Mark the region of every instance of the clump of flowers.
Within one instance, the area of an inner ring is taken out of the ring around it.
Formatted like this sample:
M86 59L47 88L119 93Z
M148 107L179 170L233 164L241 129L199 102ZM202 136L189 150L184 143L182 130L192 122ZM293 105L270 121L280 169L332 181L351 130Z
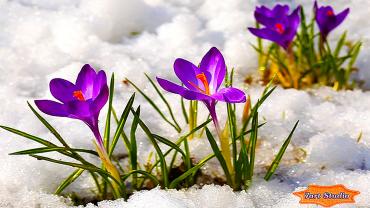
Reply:
M276 82L287 88L303 88L315 85L323 85L330 86L337 90L352 88L356 85L351 79L351 75L357 70L354 66L361 47L361 42L357 42L353 43L346 40L346 32L340 37L335 47L330 46L328 39L329 34L343 22L349 13L349 7L341 12L336 13L331 6L321 6L315 1L313 8L314 17L308 20L303 8L299 6L290 13L290 6L277 4L274 8L270 9L264 6L257 7L254 14L256 21L256 28L248 27L249 31L254 35L258 37L257 42L257 46L253 46L259 54L259 67L262 77L262 81L266 84L276 73L277 77ZM271 41L273 43L264 46L262 39ZM316 24L319 29L318 33L315 32Z
M96 72L94 68L87 64L82 67L75 83L59 78L50 81L50 92L57 101L49 100L35 100L36 107L42 112L50 116L63 117L80 120L88 126L89 130L85 135L94 135L93 144L96 150L71 147L61 135L32 105L28 103L31 110L42 124L53 134L60 144L54 143L43 138L6 126L0 126L3 129L38 143L41 147L10 153L14 155L28 155L37 159L75 168L73 172L62 181L55 193L60 194L72 183L86 171L94 180L96 187L97 199L126 198L135 191L153 188L157 186L171 189L189 187L195 184L200 168L212 158L216 157L225 173L225 183L229 185L235 190L247 189L251 184L254 171L255 152L257 148L258 130L263 124L258 123L258 109L272 92L276 88L270 88L271 83L267 86L259 100L253 105L242 90L233 87L233 70L228 73L223 56L217 48L213 47L206 53L198 67L185 59L177 59L174 64L174 71L184 86L178 85L164 79L157 77L158 84L168 92L179 94L181 98L180 105L186 122L189 126L189 130L183 134L174 114L171 106L157 85L150 77L146 75L148 80L167 107L170 118L143 91L132 82L128 81L147 101L161 116L166 123L171 126L182 135L174 142L164 136L153 133L140 116L141 106L134 107L135 93L128 100L119 118L113 106L114 78L113 74L108 88L106 73L102 70ZM199 161L193 161L188 142L196 133L201 140L204 131L213 152ZM149 140L154 150L150 155L146 164L139 164L136 133L139 126L145 134L145 139ZM268 181L277 168L297 126L297 122L276 156L264 178ZM209 118L197 126L197 101L203 102L209 112ZM216 104L220 101L227 104L227 117L222 121L217 117ZM102 109L108 102L108 105L103 136L99 130L99 116ZM117 150L117 143L121 140L126 148L128 159L121 159L116 157ZM245 103L242 120L237 122L236 103ZM207 126L212 120L219 140L220 148ZM117 124L115 130L111 130L111 119L112 115ZM125 126L130 114L134 116L130 126ZM189 110L185 110L185 103L184 99L189 100ZM179 160L178 155L180 159L181 168L175 166L175 161ZM51 152L58 153L46 156L42 154ZM95 157L87 159L86 153ZM167 146L166 151L160 146ZM53 158L60 154L61 158ZM221 121L226 125L221 127ZM96 165L99 160L101 165Z

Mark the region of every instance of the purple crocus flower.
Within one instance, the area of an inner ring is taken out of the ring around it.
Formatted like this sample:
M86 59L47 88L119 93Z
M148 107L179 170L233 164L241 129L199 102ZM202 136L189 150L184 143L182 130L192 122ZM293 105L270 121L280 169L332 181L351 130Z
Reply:
M349 13L350 9L348 8L344 10L336 15L334 12L333 8L330 6L323 6L319 7L317 3L317 1L315 1L314 7L316 19L316 21L320 30L322 39L325 41L329 33L338 26L342 23Z
M75 84L63 79L57 78L50 81L50 92L59 102L48 100L35 100L36 106L43 112L49 115L61 117L67 117L81 120L88 125L93 132L100 147L103 148L103 143L98 126L98 119L100 111L108 100L109 92L106 75L104 71L102 70L97 73L95 71L90 65L86 64L82 68L78 76Z
M256 7L255 14L256 21L265 27L260 29L256 28L247 28L251 33L258 37L272 41L278 44L287 50L296 35L298 26L300 22L299 11L300 13L300 6L298 7L289 15L289 5L282 5L278 4L271 10L265 7L266 6Z
M226 65L223 56L217 48L212 47L203 58L199 66L198 67L186 60L179 58L175 60L174 69L176 75L184 85L184 87L176 84L164 79L157 77L157 80L161 87L167 91L178 94L189 100L197 100L201 101L206 105L210 112L212 117L216 118L215 107L216 101L221 101L231 103L240 103L246 101L245 93L237 88L230 87L219 89L225 77L226 71Z

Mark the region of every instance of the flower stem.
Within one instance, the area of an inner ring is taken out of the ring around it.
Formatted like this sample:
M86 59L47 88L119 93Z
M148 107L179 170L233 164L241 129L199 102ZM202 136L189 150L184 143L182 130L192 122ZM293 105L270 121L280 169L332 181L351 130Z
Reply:
M216 112L215 107L215 103L210 103L212 104L206 104L206 105L209 110L218 136L220 141L221 149L222 156L224 157L229 173L233 176L234 174L233 167L231 161L231 154L229 144L229 138L226 136L224 136L220 127Z
M98 129L99 128L92 128L92 130L97 141L93 141L99 156L103 164L106 169L115 180L115 181L112 182L112 186L113 190L117 196L121 196L124 194L122 189L121 186L121 181L119 172L115 166L114 166L109 157L104 146L102 138Z

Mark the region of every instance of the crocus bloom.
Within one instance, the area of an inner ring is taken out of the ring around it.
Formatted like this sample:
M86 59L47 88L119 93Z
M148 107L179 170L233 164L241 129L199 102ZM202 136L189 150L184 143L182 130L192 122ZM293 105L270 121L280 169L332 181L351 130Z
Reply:
M185 87L173 83L167 80L157 77L157 80L161 87L167 91L178 94L189 100L198 100L203 102L208 109L212 118L218 135L220 140L222 153L225 159L229 172L233 171L231 163L231 155L229 145L229 139L223 136L217 117L215 107L217 102L220 101L231 103L240 103L246 101L245 93L237 88L230 87L219 89L225 77L226 71L226 65L223 56L217 48L212 47L203 58L199 66L198 67L186 60L180 58L175 60L174 67L175 73Z
M317 1L315 1L315 3L314 7L315 11L316 21L320 30L323 40L325 41L329 33L338 26L342 23L349 13L350 9L348 8L344 10L336 15L334 12L333 8L330 6L324 6L318 7Z
M289 6L283 5L278 4L271 10L263 6L257 7L254 14L257 22L264 26L264 27L260 29L256 28L248 28L251 33L258 37L272 41L278 44L284 48L284 49L288 49L296 34L298 26L300 22L299 12L301 7L297 7L289 16Z
M174 67L175 73L185 87L176 84L164 79L157 77L157 80L161 87L167 91L178 94L189 100L198 100L204 102L211 114L215 114L215 105L217 101L221 101L231 103L236 103L245 102L246 98L244 92L236 88L230 87L219 89L225 77L226 71L226 65L223 57L218 48L212 47L203 58L199 66L198 67L186 60L179 58L175 60Z
M63 79L57 78L50 81L50 92L59 102L48 100L35 100L36 106L43 112L49 115L61 117L67 117L80 120L87 124L94 134L96 141L94 144L102 162L110 174L115 178L117 182L120 182L120 174L110 160L104 146L102 138L99 131L98 123L98 119L100 111L107 102L109 95L109 91L105 72L102 70L97 73L95 71L90 65L86 64L82 68L76 80L75 84ZM119 184L113 182L113 189L118 193L120 193Z
M103 147L103 142L98 127L98 119L100 111L107 101L109 94L109 90L107 84L107 80L105 72L102 70L97 73L95 71L90 65L86 64L82 68L78 76L75 84L63 79L57 78L50 81L50 92L59 102L48 100L35 100L36 106L43 112L49 115L63 117L67 117L81 120L88 125L93 132L100 147Z

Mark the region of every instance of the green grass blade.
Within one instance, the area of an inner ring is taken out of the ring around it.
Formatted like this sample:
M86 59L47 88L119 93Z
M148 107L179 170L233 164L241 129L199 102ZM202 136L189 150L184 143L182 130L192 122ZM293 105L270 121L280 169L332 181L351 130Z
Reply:
M181 130L174 124L170 121L169 120L160 109L149 97L149 96L144 93L141 89L137 87L134 83L127 79L128 82L143 96L147 101L159 114L165 122L166 122L176 129L176 131L180 132Z
M29 139L46 146L49 147L57 147L56 145L48 141L43 139L30 134L24 132L13 128L4 126L0 126L0 128L1 128L10 132L16 134L25 138Z
M123 130L123 128L127 120L127 118L129 114L135 98L135 94L133 94L130 98L124 110L121 115L121 117L118 124L115 134L113 138L112 143L108 152L110 158L115 148L119 138Z
M181 106L183 115L187 125L188 123L189 125L189 119L185 106L184 102L184 98L181 96L180 95L181 99Z
M109 91L108 111L107 114L105 125L104 135L103 140L104 138L104 145L106 149L109 149L110 132L112 107L114 92L114 72L111 77Z
M155 134L153 134L153 137L160 142L168 146L177 151L185 158L186 156L185 152L180 148L179 147L178 145L163 137Z
M134 117L138 119L139 124L142 129L146 134L148 138L151 142L156 151L159 158L161 169L162 178L163 178L164 187L168 187L169 183L168 175L168 171L166 163L165 157L157 142L153 135L149 129L145 124L133 110L132 111Z
M232 182L231 176L229 172L228 167L227 168L226 162L216 142L213 136L206 126L206 132L207 138L209 142L214 153L214 154L218 160L221 166L224 171L227 181L228 184L231 184Z
M49 152L58 151L70 151L87 153L92 154L96 156L98 156L98 153L94 151L90 150L82 149L74 149L62 147L40 147L42 148L37 148L25 150L15 152L8 154L11 155L18 155L35 154L44 153Z
M347 31L345 31L341 36L334 51L334 54L333 54L335 58L338 58L340 52L345 43L346 38L347 34Z
M28 105L31 110L36 116L44 125L58 140L63 146L68 147L69 147L68 145L61 136L50 124L50 123L47 122L46 119L43 118L32 106L28 101L27 103Z
M136 170L138 169L137 154L137 147L136 136L136 132L138 125L138 117L135 117L132 123L130 133L130 160L131 170ZM132 186L136 189L137 187L137 173L133 173L132 177L133 175ZM139 117L140 115L140 106L139 106L136 111L136 113Z
M141 170L133 170L126 174L121 177L121 180L124 181L128 179L131 175L135 174L139 174L143 175L151 180L156 184L153 185L157 185L160 184L159 180L153 175L145 171Z
M274 160L270 166L264 178L267 182L276 170L287 148L290 142L294 132L299 122L300 121L297 121L294 126L289 135L283 144Z
M54 194L58 195L67 187L77 179L84 171L85 170L80 168L78 169L77 169L62 182L58 187L54 193Z
M196 165L175 179L170 183L169 188L172 189L176 188L176 187L180 182L184 180L191 175L195 175L195 174L204 164L215 156L215 154L211 154L202 160Z
M167 107L167 108L174 123L177 129L180 129L177 131L181 132L181 129L177 121L176 120L171 107L167 100L166 100L164 96L158 88L152 79L145 73L144 73L147 78L155 90Z
M251 181L253 174L254 170L255 156L255 152L257 143L258 133L258 112L256 112L253 117L252 122L252 130L249 142L248 149L247 148L249 155L250 160L249 162L250 166L249 177L248 177Z

